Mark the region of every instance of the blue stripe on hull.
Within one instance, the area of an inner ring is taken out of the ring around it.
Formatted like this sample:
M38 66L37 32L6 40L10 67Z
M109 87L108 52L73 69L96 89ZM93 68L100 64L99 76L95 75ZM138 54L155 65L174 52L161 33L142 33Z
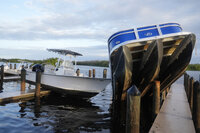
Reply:
M109 42L109 47L111 51L113 47L121 43L131 40L135 40L136 38L135 33L125 33L127 34L123 34L119 35L113 39Z
M137 28L134 32L134 29L131 29L118 32L112 35L108 40L109 50L112 51L113 47L114 47L124 42L134 40L152 37L157 36L165 35L168 34L177 33L182 31L182 29L178 23L167 23L165 24L156 25L150 26L141 27ZM135 37L138 36L138 38Z

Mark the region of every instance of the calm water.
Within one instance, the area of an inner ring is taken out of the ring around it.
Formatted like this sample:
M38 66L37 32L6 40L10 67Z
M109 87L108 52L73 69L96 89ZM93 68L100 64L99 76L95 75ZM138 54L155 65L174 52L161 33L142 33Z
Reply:
M80 99L54 93L47 97L41 99L39 102L34 100L30 101L6 104L7 105L0 105L0 133L61 133L86 133L90 132L99 133L110 133L110 111L109 111L111 103L112 97L112 91L110 83L104 91L93 97L89 99ZM8 92L20 90L20 82L9 82L4 84L4 92L0 94L2 94L7 91ZM100 68L98 76L102 76L100 72L102 72L103 68ZM89 70L85 70L86 73Z

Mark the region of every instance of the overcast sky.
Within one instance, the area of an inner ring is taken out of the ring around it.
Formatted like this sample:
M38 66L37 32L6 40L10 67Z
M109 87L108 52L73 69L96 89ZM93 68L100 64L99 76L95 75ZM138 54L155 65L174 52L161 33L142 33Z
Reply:
M200 63L200 46L198 45L200 41L200 0L148 0L144 1L140 0L1 0L0 7L0 58L16 58L39 59L43 59L51 57L55 55L46 51L47 48L67 48L83 54L84 56L79 58L79 60L93 60L98 59L102 60L104 59L108 60L107 41L110 35L118 31L136 27L169 22L175 22L180 23L184 31L187 31L195 33L197 37L196 49L197 55L193 54L192 63Z

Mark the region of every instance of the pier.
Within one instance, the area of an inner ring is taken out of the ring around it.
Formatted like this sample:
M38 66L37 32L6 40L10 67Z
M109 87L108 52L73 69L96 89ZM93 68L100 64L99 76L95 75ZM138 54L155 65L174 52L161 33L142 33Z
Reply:
M194 132L200 133L200 85L199 81L196 81L191 77L185 73L184 76L182 76L177 80L168 88L164 90L160 91L160 84L158 80L153 83L153 93L151 97L146 100L144 97L142 97L136 86L130 87L127 92L126 120L125 128L123 132L130 133L147 133L145 132L154 133L196 133ZM149 129L144 126L149 126ZM143 103L139 102L143 100ZM124 110L123 108L123 112L125 112Z
M158 132L167 133L195 133L195 130L192 118L192 116L189 103L188 102L186 93L184 87L183 81L183 77L179 78L174 84L172 84L171 88L161 108L159 113L156 118L149 132L152 133L160 133Z

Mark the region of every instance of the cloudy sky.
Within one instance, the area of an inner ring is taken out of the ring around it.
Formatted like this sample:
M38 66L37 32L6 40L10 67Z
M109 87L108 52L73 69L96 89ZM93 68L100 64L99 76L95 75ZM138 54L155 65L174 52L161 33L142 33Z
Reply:
M112 34L120 30L128 29L136 27L169 22L175 22L180 23L185 31L189 31L195 33L197 37L196 50L196 56L194 53L193 56L192 63L200 63L200 46L198 45L200 41L200 0L169 0L165 1L159 0L101 0L1 0L0 7L0 58L18 58L39 59L43 59L51 57L55 55L46 51L47 48L67 48L81 53L85 56L79 58L79 60L108 60L107 40Z

